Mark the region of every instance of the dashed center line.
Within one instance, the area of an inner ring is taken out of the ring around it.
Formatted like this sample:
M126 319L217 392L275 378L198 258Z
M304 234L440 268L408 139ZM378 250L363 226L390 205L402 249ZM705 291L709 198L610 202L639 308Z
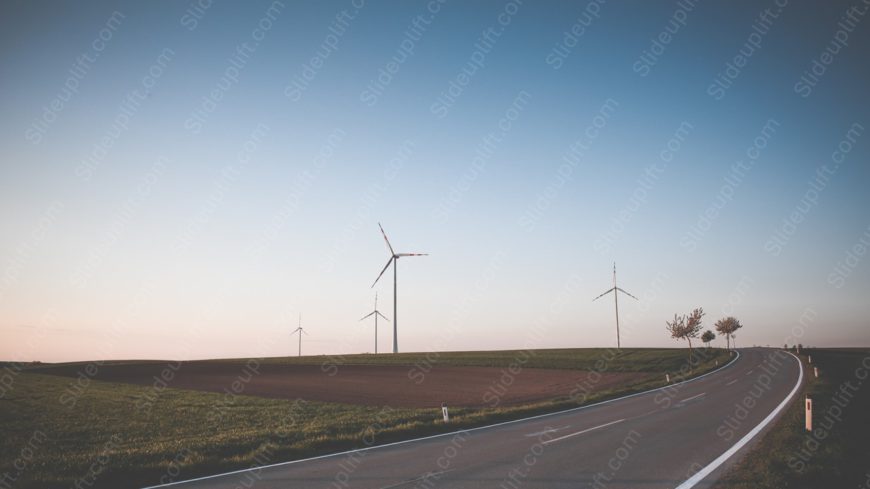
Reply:
M683 403L700 397L705 395L707 393L702 393L697 395L696 395L686 399L679 401L679 403Z
M548 444L568 438L589 432L595 430L616 424L625 421L625 419L622 419L614 421L584 430L557 438L551 440L543 441L542 444L544 445Z
M749 370L746 374L746 375L750 375L754 370L755 369L753 369Z
M540 431L534 433L530 433L525 435L527 437L536 437L544 434L556 432L570 427L570 425L568 425L558 428L550 428Z
M731 385L737 382L737 379L734 379L725 384L727 386Z
M417 477L386 486L381 486L380 489L389 489L396 488L413 483L418 482L422 480L431 478L436 476L440 476L456 469L448 469L439 471L429 472Z

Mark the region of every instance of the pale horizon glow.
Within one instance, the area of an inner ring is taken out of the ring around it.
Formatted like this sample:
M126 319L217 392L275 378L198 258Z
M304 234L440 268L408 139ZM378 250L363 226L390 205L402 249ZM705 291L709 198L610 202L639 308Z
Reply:
M606 5L587 23L584 3L424 2L343 2L213 4L203 10L196 2L156 6L128 2L78 5L35 1L0 6L0 67L0 360L186 359L296 355L297 314L303 314L303 354L330 355L373 352L373 324L358 319L370 311L377 291L380 310L393 320L392 270L370 287L389 255L376 223L381 222L396 251L430 254L398 261L400 352L616 346L612 296L591 300L612 286L612 263L617 263L619 286L641 299L619 298L622 347L686 347L665 332L665 320L703 306L705 330L727 314L742 320L736 345L870 346L870 258L870 175L869 20L859 20L822 75L807 75L833 38L851 4L789 5L764 28L753 28L763 5L696 4L658 56L649 52L674 15L675 4ZM728 68L752 32L764 31L759 44L733 78ZM379 352L392 351L392 323L379 323Z

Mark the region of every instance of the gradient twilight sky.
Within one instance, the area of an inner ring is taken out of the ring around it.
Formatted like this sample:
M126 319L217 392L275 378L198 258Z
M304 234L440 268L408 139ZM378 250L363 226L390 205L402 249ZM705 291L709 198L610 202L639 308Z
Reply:
M614 346L613 298L590 301L611 286L611 263L617 261L619 285L642 300L621 299L623 346L683 346L666 335L664 321L701 305L707 311L705 326L730 313L743 321L737 346L794 343L867 347L870 286L870 135L870 22L867 2L573 2L487 1L377 2L370 0L299 2L49 2L3 1L0 20L0 359L57 361L114 358L192 358L297 354L291 332L302 312L305 354L372 352L373 326L357 320L370 311L376 290L382 312L392 319L392 276L369 288L389 256L376 224L381 221L397 252L431 252L431 256L399 260L399 345L401 351ZM389 351L391 326L380 323L380 351Z

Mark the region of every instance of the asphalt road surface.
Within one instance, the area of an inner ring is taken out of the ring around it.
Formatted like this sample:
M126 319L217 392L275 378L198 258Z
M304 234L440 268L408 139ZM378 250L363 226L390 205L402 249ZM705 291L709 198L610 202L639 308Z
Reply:
M709 487L728 466L738 460L788 403L794 400L803 372L796 358L778 349L740 349L740 356L728 366L693 381L584 408L487 427L266 467L261 469L218 475L160 487L185 488L403 488L668 488Z

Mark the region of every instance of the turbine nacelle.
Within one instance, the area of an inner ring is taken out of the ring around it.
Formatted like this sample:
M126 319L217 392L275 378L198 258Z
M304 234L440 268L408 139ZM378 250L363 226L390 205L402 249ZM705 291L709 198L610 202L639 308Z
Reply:
M380 273L376 279L373 283L371 287L373 288L377 283L381 277L386 271L393 262L401 257L416 256L428 256L428 253L396 253L390 243L380 223L378 223L381 232L387 245L390 252L390 257Z
M374 310L368 314L362 317L359 321L362 321L370 317L374 316L375 334L375 346L374 351L377 355L378 351L377 345L378 343L378 336L377 329L378 323L377 319L380 317L389 322L389 319L380 312L377 308L377 292L375 295Z
M393 307L393 352L398 353L397 340L397 267L396 261L401 257L420 256L427 256L429 253L396 253L391 244L382 226L378 223L381 232L389 251L390 255L387 262L373 283L371 287L375 286L392 263L394 274L394 285L393 290L394 294Z
M298 332L298 356L302 357L301 356L301 349L302 335L308 335L301 325L301 312L299 315L299 323L297 328L291 332L291 337Z
M614 293L617 339L617 348L621 348L620 341L618 307L618 292L621 292L636 300L640 300L638 298L617 286L616 277L616 267L614 261L613 270L613 287L609 289L592 300L592 302L612 292Z

